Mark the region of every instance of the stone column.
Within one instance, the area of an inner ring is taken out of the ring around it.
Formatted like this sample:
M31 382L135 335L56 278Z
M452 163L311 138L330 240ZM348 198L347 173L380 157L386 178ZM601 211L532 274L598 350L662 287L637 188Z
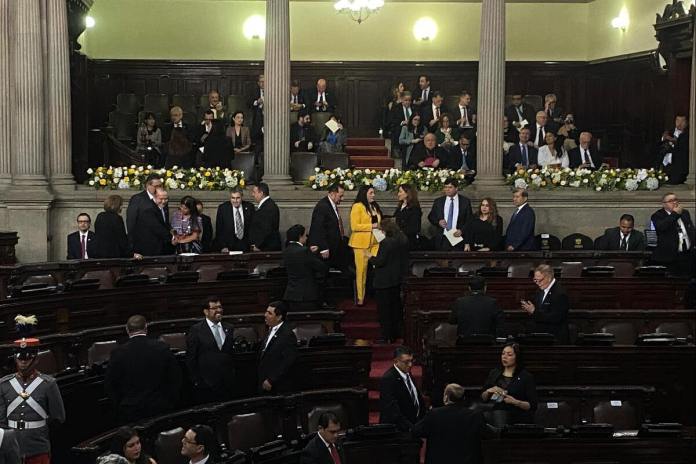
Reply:
M478 72L477 145L477 165L478 171L475 184L492 185L502 185L502 167L503 135L502 121L504 104L505 82L505 0L482 0L482 7L479 68Z
M689 171L686 183L693 185L696 185L696 134L694 134L694 127L696 127L696 12L692 16L692 28L693 32L692 43L691 69L690 94L690 114L689 118L690 130L689 163Z
M45 123L46 109L44 94L44 82L45 70L42 52L43 41L42 34L42 16L41 0L23 0L13 3L12 36L10 42L12 46L11 75L12 79L11 110L2 117L10 115L13 155L13 184L18 186L37 187L46 185L45 166Z
M10 107L10 97L11 93L10 86L10 48L9 44L10 38L10 0L0 0L0 116L0 149L0 189L11 183L11 139L10 116L11 112Z
M69 40L68 33L67 3L63 0L47 0L46 9L48 58L47 63L47 112L48 143L50 170L50 182L55 187L68 186L72 187L74 183L72 172L71 153L71 105Z
M264 180L284 182L289 180L289 157L290 149L288 113L288 99L290 76L290 61L289 0L266 0L266 32L264 72L265 76L264 127Z

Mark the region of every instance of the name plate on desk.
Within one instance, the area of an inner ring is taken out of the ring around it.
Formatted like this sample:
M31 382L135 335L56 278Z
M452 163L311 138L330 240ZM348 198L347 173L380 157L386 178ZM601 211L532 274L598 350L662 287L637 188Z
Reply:
M558 403L556 402L548 402L547 405L547 409L558 409Z

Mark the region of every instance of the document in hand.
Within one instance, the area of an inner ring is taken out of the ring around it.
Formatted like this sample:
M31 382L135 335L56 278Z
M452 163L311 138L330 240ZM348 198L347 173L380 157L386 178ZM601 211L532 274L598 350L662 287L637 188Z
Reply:
M449 241L452 246L455 246L464 240L462 237L455 237L454 233L456 229L452 228L454 229L446 230L444 234L444 235Z
M372 229L372 233L378 243L384 240L386 237L384 233L381 229Z
M338 129L338 124L335 120L331 119L329 119L325 124L325 126L331 130L334 134Z
M530 124L529 123L525 118L524 120L520 121L518 128L517 126L518 131L519 131Z

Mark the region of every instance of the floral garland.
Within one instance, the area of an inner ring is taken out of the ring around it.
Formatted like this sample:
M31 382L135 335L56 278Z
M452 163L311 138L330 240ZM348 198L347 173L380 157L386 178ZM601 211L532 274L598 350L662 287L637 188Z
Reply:
M346 190L355 190L362 185L371 185L378 191L396 190L400 184L413 184L419 191L436 192L442 190L445 180L450 177L456 177L461 183L465 178L465 173L458 171L443 169L424 168L417 170L402 171L394 168L383 171L371 169L345 169L337 168L333 170L322 170L315 167L315 174L309 177L305 185L315 190L327 190L330 185L338 183Z
M103 167L91 168L86 171L90 177L86 183L98 190L143 189L147 177L151 174L158 174L161 178L166 189L175 190L222 191L237 187L245 187L244 172L237 170L223 169L219 167L213 168L192 168L186 169L175 166L170 169L156 169L151 166L138 166L132 165L128 167Z
M605 168L594 171L582 168L574 170L569 168L542 168L540 169L520 169L506 177L506 183L516 188L533 189L580 188L591 189L597 191L622 191L655 190L668 180L668 176L661 170L649 169L621 169Z

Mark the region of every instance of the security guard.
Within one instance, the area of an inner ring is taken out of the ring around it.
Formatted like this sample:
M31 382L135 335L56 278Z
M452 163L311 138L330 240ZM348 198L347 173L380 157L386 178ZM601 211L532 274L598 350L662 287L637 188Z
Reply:
M63 402L56 380L51 376L38 372L35 367L40 341L35 338L23 338L14 342L17 373L0 378L0 424L16 431L17 439L24 464L50 464L50 444L47 420L65 421L65 412Z

